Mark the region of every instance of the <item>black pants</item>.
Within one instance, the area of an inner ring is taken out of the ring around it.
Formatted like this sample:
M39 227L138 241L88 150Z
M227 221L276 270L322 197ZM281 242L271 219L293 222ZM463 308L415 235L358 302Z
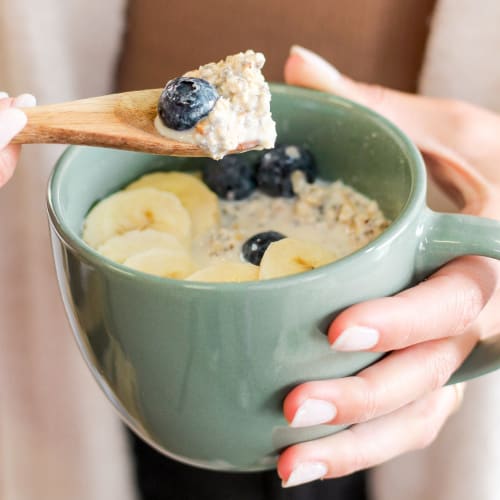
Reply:
M129 431L135 462L137 482L142 500L366 500L365 474L359 473L340 479L320 481L284 490L275 471L256 473L230 473L216 472L190 467L172 460L160 454Z

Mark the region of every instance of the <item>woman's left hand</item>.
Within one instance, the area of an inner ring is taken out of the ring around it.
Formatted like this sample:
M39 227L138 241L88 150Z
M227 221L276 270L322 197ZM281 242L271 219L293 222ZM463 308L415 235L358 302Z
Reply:
M35 98L29 94L22 94L15 98L10 98L6 92L0 91L0 188L8 182L12 176L16 167L21 147L18 145L11 145L9 141L23 129L27 122L27 118L24 112L16 107L30 107L36 104Z
M405 452L427 446L434 440L446 420L459 406L463 396L464 385L443 386L472 350L478 339L498 332L500 296L500 262L480 257L464 257L452 261L422 283L397 295L357 304L342 312L331 324L328 337L333 349L340 351L394 351L379 362L350 377L335 380L308 382L293 389L284 400L284 415L293 427L322 424L354 424L349 429L328 437L291 446L282 453L278 463L278 473L287 487L322 478L334 478L377 465ZM464 103L421 97L357 83L341 75L325 61L307 50L295 46L285 67L285 76L288 83L330 92L358 101L389 118L410 135L425 154L431 173L442 184L452 188L464 212L500 219L500 145L500 116Z

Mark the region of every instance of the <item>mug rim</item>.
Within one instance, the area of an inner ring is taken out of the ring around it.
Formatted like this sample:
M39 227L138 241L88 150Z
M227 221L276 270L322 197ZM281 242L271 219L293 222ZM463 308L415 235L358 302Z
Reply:
M336 269L346 266L351 266L365 255L387 244L398 236L418 214L425 203L426 180L425 165L422 155L415 145L403 131L383 116L367 107L347 99L324 92L278 83L270 83L271 94L281 94L318 101L331 105L353 109L365 115L396 140L400 148L405 152L409 162L411 177L410 192L404 205L397 216L383 232L363 247L331 263L306 272L278 278L241 282L206 282L181 280L157 276L139 271L115 262L99 253L87 244L84 240L65 224L60 208L59 192L64 183L64 176L66 169L70 168L73 158L90 147L84 146L69 146L58 159L53 168L48 181L47 194L47 210L50 223L60 239L80 258L98 267L103 267L112 272L151 284L191 289L228 292L252 289L281 288L326 278Z

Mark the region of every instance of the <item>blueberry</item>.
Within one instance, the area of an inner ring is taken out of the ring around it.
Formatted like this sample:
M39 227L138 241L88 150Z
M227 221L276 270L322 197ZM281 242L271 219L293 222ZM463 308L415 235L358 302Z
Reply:
M304 172L307 182L313 183L317 175L317 171L314 158L308 150L302 147L295 145L288 145L284 144L278 146L264 154L257 169L257 174L256 178L258 187L265 193L271 196L276 197L280 196L287 197L292 197L294 193L291 181L291 174L297 170Z
M169 128L180 131L190 129L212 110L219 96L214 86L205 80L197 78L185 77L180 77L172 80L167 83L160 97L158 105L158 113L163 123Z
M285 238L284 234L274 231L268 231L266 232L262 232L255 235L248 239L242 246L242 252L244 259L255 265L259 265L264 254L269 245L274 242Z
M240 155L228 155L219 161L209 160L204 166L202 172L202 177L205 184L221 198L228 200L240 200L248 197L255 189L255 178L254 169L248 161Z

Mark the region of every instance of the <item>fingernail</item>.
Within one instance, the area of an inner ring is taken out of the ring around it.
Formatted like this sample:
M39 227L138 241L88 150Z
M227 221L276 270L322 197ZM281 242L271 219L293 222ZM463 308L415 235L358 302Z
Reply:
M328 77L332 82L341 78L341 73L332 65L324 59L318 55L313 52L298 45L293 45L290 50L290 55L295 55L299 57L319 70L328 73Z
M23 129L27 121L26 115L20 109L14 108L9 108L4 110L0 111L0 149L3 149L12 139L16 135Z
M327 473L328 470L326 465L321 462L305 462L298 465L292 472L287 480L282 482L282 486L285 488L295 486L323 478Z
M317 425L327 423L333 420L337 414L337 410L334 404L323 400L312 399L308 399L298 408L290 425L292 427L303 427Z
M0 92L0 99L4 99L9 97L9 94L7 92L1 91Z
M371 349L378 343L379 337L379 333L376 329L359 326L352 326L345 329L331 346L332 349L340 351L359 351Z
M24 93L26 94L22 94L15 98L13 105L17 107L33 107L37 105L36 99L32 94Z

